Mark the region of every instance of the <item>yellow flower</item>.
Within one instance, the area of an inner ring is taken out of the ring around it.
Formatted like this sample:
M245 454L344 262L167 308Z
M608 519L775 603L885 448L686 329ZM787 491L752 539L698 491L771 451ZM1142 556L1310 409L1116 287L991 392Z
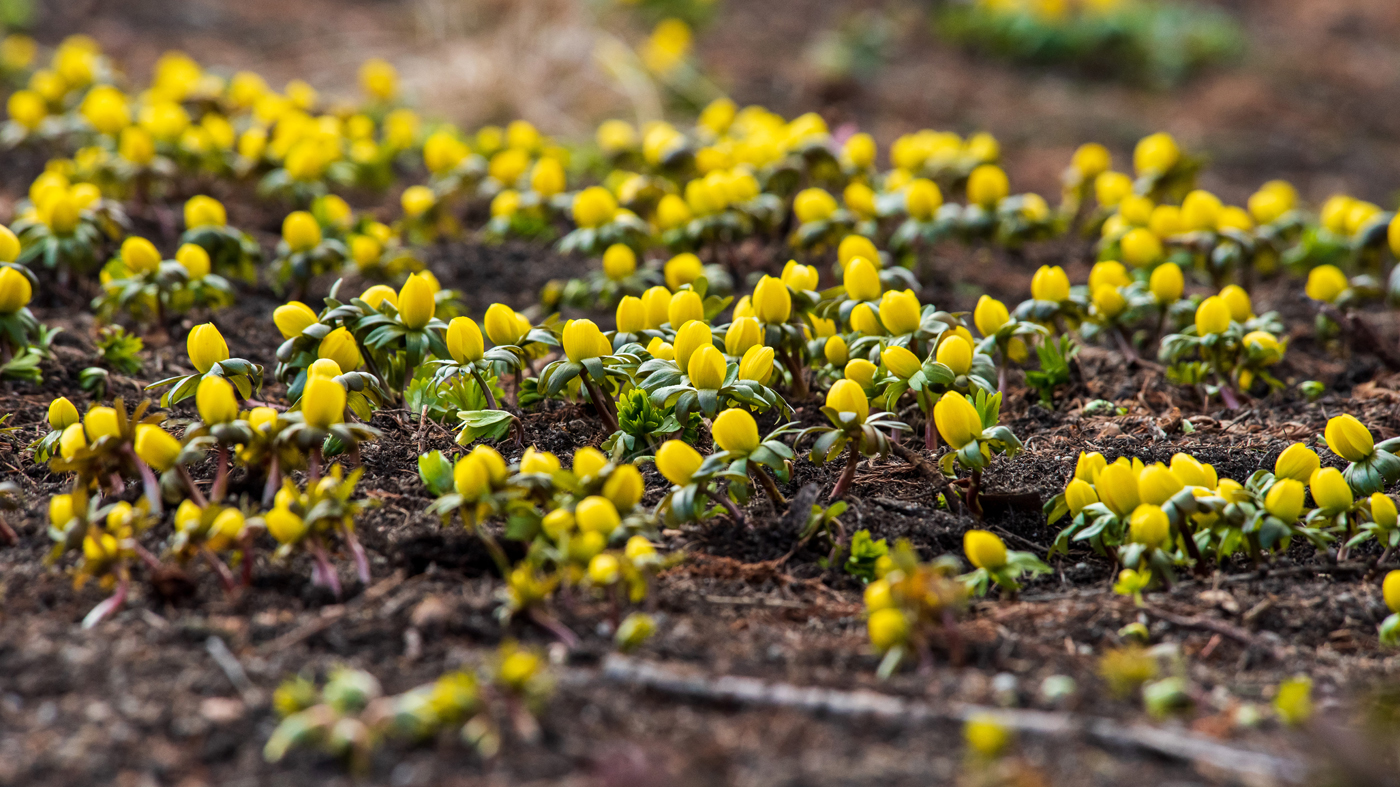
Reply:
M905 207L910 216L921 221L929 221L941 206L943 201L941 192L938 186L930 180L923 178L917 178L910 183L905 192Z
M407 327L413 330L421 330L431 321L435 313L435 295L436 289L426 278L419 274L411 274L398 294L397 303L400 321Z
M571 320L564 329L562 339L563 346L568 360L574 364L587 359L600 357L611 353L611 345L596 324L587 319Z
M740 360L739 371L739 379L756 382L762 385L766 385L772 375L775 352L772 348L761 345L754 345L745 352Z
M942 396L935 405L933 415L936 428L945 441L954 449L960 449L981 436L983 429L981 418L975 406L963 395L950 390Z
M587 568L587 572L590 582L595 585L606 586L616 583L620 577L621 571L620 563L615 556L607 553L602 553L594 556L590 561Z
M970 371L974 353L972 345L963 336L955 334L948 334L938 345L935 356L936 361L948 367L957 375L964 375Z
M78 450L87 446L88 442L84 425L74 423L65 428L60 436L59 445L59 453L62 458L71 460Z
M703 264L695 254L687 252L676 255L666 262L662 269L666 285L671 291L677 291L686 285L693 284L703 273Z
M316 313L304 303L293 301L278 307L273 313L273 321L284 339L290 339L301 335L304 330L318 321Z
M964 536L964 550L967 557L974 567L993 571L1004 567L1007 562L1007 551L1004 543L1001 538L989 531L974 529L966 532Z
M358 368L362 362L362 357L354 337L346 328L342 326L328 333L318 345L317 353L318 357L333 360L344 371L352 371Z
M880 263L879 253L873 242L868 238L858 235L846 235L838 245L838 262L843 273L854 258L861 257L870 262L878 270Z
M1103 145L1096 143L1087 143L1079 147L1072 156L1071 166L1080 173L1082 179L1086 181L1091 180L1100 174L1108 170L1112 161L1111 153Z
M1275 336L1265 331L1251 331L1242 338L1242 344L1246 349L1261 351L1264 365L1271 365L1281 360L1283 353L1283 347Z
M416 185L405 188L400 198L401 207L406 217L411 218L416 218L425 214L436 204L436 197L430 188L420 185Z
M1209 296L1198 307L1195 314L1195 326L1199 335L1203 336L1222 333L1229 329L1231 321L1230 308L1221 296Z
M1132 280L1122 263L1114 260L1104 260L1096 263L1091 269L1088 280L1088 285L1090 293L1105 285L1117 287L1125 287L1131 284Z
M157 472L161 474L172 467L182 448L180 442L159 426L152 424L141 424L136 427L133 447L138 457Z
M848 362L844 369L844 378L855 382L863 389L868 389L872 387L875 373L879 370L874 363L859 357Z
M1250 298L1247 292L1241 286L1232 284L1225 287L1220 291L1219 296L1228 306L1232 320L1243 323L1251 319L1254 315Z
M1302 482L1289 478L1277 479L1267 493L1265 499L1265 508L1271 515L1288 523L1295 522L1303 510L1305 489Z
M695 388L703 390L717 390L723 385L727 369L724 357L713 345L709 344L701 347L690 356L686 367L691 383Z
M102 406L91 407L84 418L84 426L89 440L96 442L102 438L115 436L119 434L116 412L114 408Z
M1369 497L1371 515L1374 522L1386 529L1393 529L1397 523L1397 508L1394 500L1383 493L1377 492Z
M1065 501L1069 508L1072 515L1077 516L1086 507L1100 501L1097 493L1092 485L1088 482L1078 478L1072 478L1065 491Z
M74 424L79 423L80 419L75 406L65 397L60 397L53 400L48 408L47 419L52 429L61 431Z
M620 525L620 517L616 508L612 501L605 497L599 496L590 496L579 502L575 510L575 517L578 527L585 532L596 532L608 537Z
M1096 201L1103 207L1108 208L1116 207L1124 198L1132 193L1133 185L1132 179L1123 173L1109 171L1101 173L1094 181Z
M1131 514L1129 528L1131 541L1152 548L1161 548L1170 538L1170 522L1168 517L1159 505L1144 503L1135 508Z
M634 149L637 144L637 133L633 126L626 121L615 119L609 119L600 124L595 135L595 140L603 153L610 156Z
M1068 300L1070 287L1068 278L1061 266L1041 266L1033 276L1031 288L1033 299L1058 303Z
M1160 175L1172 169L1180 160L1181 152L1174 138L1168 133L1160 132L1146 137L1139 141L1134 151L1134 167L1139 175L1150 174Z
M864 391L859 383L847 379L843 379L836 382L828 391L824 404L840 413L852 413L856 415L856 423L864 423L869 414L869 401Z
M789 260L784 266L781 276L781 282L795 291L816 290L819 282L819 277L815 266L797 264L795 260Z
M1120 247L1124 261L1135 267L1146 267L1154 263L1162 257L1164 252L1162 244L1157 235L1150 229L1139 227L1127 232L1120 240Z
M246 416L248 423L258 432L265 433L269 431L272 427L276 425L279 416L277 411L270 407L256 407L249 411Z
M877 151L876 143L871 135L861 131L848 138L842 148L842 152L851 165L859 169L865 169L871 167L875 162Z
M211 267L211 261L207 251L202 247L192 243L185 243L180 246L175 255L175 259L185 270L188 277L192 280L202 279L210 273Z
M1274 467L1274 474L1276 478L1288 478L1303 482L1309 481L1313 473L1317 472L1320 466L1320 459L1314 451L1302 443L1293 443L1279 455Z
M314 428L325 429L342 422L347 399L347 394L343 385L334 379L316 376L308 379L304 388L301 403L303 417L306 424Z
M836 201L829 193L820 188L808 188L798 193L794 199L793 207L794 213L801 224L828 220L838 208Z
M900 610L895 608L884 608L873 611L867 621L868 634L873 646L883 652L903 643L907 638L909 631L908 621Z
M985 208L992 208L1009 194L1010 188L1009 180L1005 172L999 167L989 164L983 164L972 171L969 176L966 188L969 201Z
M993 335L1010 320L1009 312L1002 302L988 295L982 295L977 302L973 316L975 325L984 337Z
M380 101L386 101L392 99L397 92L398 75L393 65L380 58L371 58L361 65L358 74L360 87L371 98Z
M18 90L11 94L7 102L7 113L17 124L28 130L32 131L38 128L48 115L47 102L39 93L29 90Z
M21 246L20 242L13 232L7 227L0 226L0 262L14 262L17 258L21 251Z
M196 392L196 403L201 420L206 424L220 424L234 420L238 414L238 407L232 384L223 378L216 376L209 376L201 379Z
M862 302L857 304L851 313L850 318L851 328L857 332L866 335L880 335L884 333L883 326L879 319L875 310L869 303Z
M1335 468L1323 468L1311 477L1310 483L1313 499L1320 508L1334 511L1349 510L1354 501L1352 490L1340 471Z
M646 290L641 297L641 302L645 318L645 329L658 329L669 320L669 306L672 296L670 290L663 286L655 286Z
M674 485L683 486L689 483L691 478L703 462L703 457L688 444L679 440L669 440L658 449L655 458L657 470Z
M727 452L746 455L755 450L761 444L755 419L745 410L735 408L723 411L713 422L711 431L715 444Z
M292 252L304 252L314 248L322 242L322 232L314 217L307 211L295 211L287 216L284 220L282 228L282 237Z
M854 257L844 271L843 281L848 297L857 301L873 301L880 298L882 289L878 271L874 264L869 260L863 257Z
M1138 478L1139 496L1142 503L1157 506L1164 504L1184 488L1184 484L1166 467L1159 463L1146 467Z
M627 464L616 468L605 483L602 492L604 497L612 501L619 511L629 511L640 503L645 491L644 484L640 471L633 465Z
M1111 319L1122 313L1127 307L1127 301L1118 288L1111 285L1102 285L1093 291L1092 296L1093 304L1097 312L1107 319Z
M1219 198L1209 192L1198 189L1187 194L1182 204L1182 222L1186 231L1212 231L1216 229L1218 220L1223 206Z
M567 186L566 176L562 164L556 158L542 158L535 165L531 174L530 183L531 189L543 197L551 197L563 192Z
M268 533L281 544L290 544L299 541L306 533L308 529L304 521L300 516L285 508L276 508L263 517Z
M892 336L913 333L920 326L922 318L921 307L917 297L912 290L907 289L901 292L892 290L884 293L879 304L879 314L882 323Z
M1119 517L1130 515L1141 502L1137 477L1132 468L1125 464L1114 463L1103 468L1099 473L1094 485L1101 501Z
M364 301L373 309L379 309L382 304L386 302L397 308L399 301L398 293L394 291L392 287L382 284L377 284L368 288L360 295L360 299Z
M725 353L734 356L742 356L753 346L762 344L764 339L764 331L757 319L750 317L744 317L734 320L726 331L725 338Z
M446 331L445 341L451 356L459 364L473 363L482 359L484 351L484 344L482 334L476 323L470 317L460 316L451 320Z
M1177 453L1172 456L1170 466L1170 473L1184 486L1188 486L1212 489L1217 486L1218 481L1214 468L1210 465L1201 463L1193 457L1183 453Z
M26 276L14 267L0 268L0 313L12 314L27 306L32 297L32 286Z
M902 379L907 380L922 369L922 363L917 356L905 347L897 346L889 346L882 352L881 359L885 367L892 373Z
M135 273L150 273L158 270L162 259L161 254L149 240L135 236L130 236L122 243L120 253L122 258L127 267Z
M484 326L486 334L493 344L499 346L516 345L524 339L529 330L528 325L516 312L506 305L497 303L487 309L484 319Z
M713 346L713 337L709 326L703 322L696 320L691 320L681 325L676 334L674 341L675 361L681 369L688 369L691 358L695 352L704 347Z
M671 296L667 309L667 320L673 327L681 325L691 321L704 321L704 306L699 294L693 290L682 290Z
M999 756L1011 742L1011 732L991 714L983 713L969 718L964 725L964 739L970 749L985 760L991 760Z
M1309 274L1305 290L1309 298L1328 303L1332 303L1350 286L1346 276L1340 269L1333 265L1323 265L1312 269Z
M1153 270L1149 280L1149 288L1159 303L1168 304L1180 299L1184 290L1184 276L1179 266L1174 263L1168 262L1160 265Z
M1374 443L1372 435L1367 428L1353 416L1348 413L1330 418L1325 429L1324 436L1329 448L1338 455L1352 462L1362 462L1374 455Z
M849 361L849 348L843 337L838 334L828 338L823 347L823 354L828 363L836 367L844 367Z
M207 373L215 364L229 359L230 355L226 342L217 328L211 322L195 326L187 336L187 353L192 363L200 373Z
M876 194L868 185L859 181L852 181L844 188L842 197L847 209L862 219L872 219L877 215Z
M50 498L48 510L50 522L54 526L61 529L73 518L75 513L73 497L69 494L59 494Z
M572 208L572 217L579 228L595 228L612 221L618 211L618 205L611 192L599 186L592 186L581 191L575 198Z
M1105 458L1099 452L1091 452L1087 453L1081 451L1076 463L1074 477L1092 484L1096 483L1099 475L1107 465Z
M1217 218L1216 229L1220 231L1231 229L1241 232L1249 232L1255 227L1249 213L1237 206L1227 206L1222 208Z
M620 243L616 243L609 246L603 254L602 264L605 275L611 280L618 281L625 279L635 273L637 265L637 259L636 254L631 247Z
M673 345L664 341L659 337L653 337L648 344L646 349L649 354L655 358L663 360L674 360L675 357Z

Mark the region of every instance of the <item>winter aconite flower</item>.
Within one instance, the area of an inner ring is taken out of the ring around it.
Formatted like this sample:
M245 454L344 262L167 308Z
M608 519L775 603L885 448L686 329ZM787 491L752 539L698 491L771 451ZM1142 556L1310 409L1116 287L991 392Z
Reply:
M751 299L757 320L766 324L781 324L787 321L792 311L792 301L789 289L780 279L765 275L756 286Z
M1195 316L1195 324L1197 332L1200 336L1223 333L1230 328L1231 314L1228 304L1219 296L1212 296L1205 299L1197 308Z
M1037 300L1059 303L1068 299L1070 286L1068 278L1061 266L1041 266L1033 277L1031 287L1032 297Z
M436 289L427 278L419 274L412 274L408 279L399 292L397 301L400 318L404 325L413 330L419 330L425 327L432 319L435 313L435 299Z
M1007 562L1007 549L1001 538L991 532L973 529L966 532L964 538L964 550L967 557L974 567L983 569L994 570L1004 567Z
M1324 434L1328 447L1336 454L1352 462L1363 462L1374 453L1374 441L1370 431L1353 416L1348 413L1331 418L1328 422Z
M976 408L964 395L954 391L949 391L940 398L934 408L934 420L939 433L952 448L959 449L976 439L983 431L981 417Z
M313 216L307 211L295 211L287 216L283 221L282 235L289 248L294 252L303 252L314 248L322 242L322 233L320 227Z
M207 373L215 364L229 359L230 355L226 342L217 328L210 322L192 328L187 338L187 353L191 362L200 373Z
M226 423L238 417L238 406L234 392L233 385L222 377L210 376L201 379L196 392L196 404L202 422L207 425Z
M839 413L847 413L854 414L858 423L863 423L869 415L869 401L862 387L854 381L844 379L836 382L828 391L825 404Z
M1168 517L1160 506L1144 503L1134 509L1130 518L1130 536L1133 542L1152 548L1161 548L1170 536L1170 522Z
M843 281L848 296L854 300L861 301L873 301L879 298L881 293L881 285L877 268L867 259L863 257L854 257L845 269Z
M137 455L148 465L158 472L163 473L172 467L182 448L180 442L159 426L152 424L141 424L136 427L133 447Z
M715 443L722 449L732 453L745 455L754 451L761 442L755 419L745 410L735 408L723 411L714 421L711 430Z
M278 307L273 313L273 321L284 339L290 339L301 335L304 330L318 321L317 314L305 304L298 301L293 301Z
M13 267L0 268L0 314L13 314L27 306L32 297L32 286L28 278Z
M445 342L452 357L458 364L467 364L482 360L484 352L484 343L481 330L470 317L460 316L452 319L449 323L445 338Z
M1265 498L1265 507L1269 514L1289 524L1295 522L1301 514L1304 506L1304 498L1305 488L1302 482L1288 478L1276 481L1269 490Z
M1274 467L1274 475L1278 478L1287 478L1296 480L1300 482L1308 482L1320 466L1320 459L1314 451L1302 443L1294 443L1282 452L1276 461Z
M668 480L679 487L689 483L703 461L703 457L688 444L679 440L669 440L658 449L655 460L657 470Z
M315 428L324 429L343 421L347 395L344 386L336 380L322 377L308 379L301 401L303 416L307 425Z
M1310 482L1313 499L1319 508L1329 511L1342 511L1350 509L1354 501L1352 490L1338 468L1323 468L1313 475Z

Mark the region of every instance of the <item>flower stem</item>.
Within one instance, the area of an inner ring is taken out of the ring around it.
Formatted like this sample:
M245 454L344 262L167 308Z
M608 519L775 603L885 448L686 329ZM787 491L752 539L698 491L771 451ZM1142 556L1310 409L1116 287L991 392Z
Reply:
M744 524L746 520L743 514L729 497L727 493L719 493L712 489L707 494L710 499L723 507L730 516L738 524Z
M176 469L182 481L187 488L194 503L201 508L206 506L208 501L189 474L188 469L182 465L176 467Z
M805 402L809 395L809 390L805 375L805 367L801 365L794 354L786 349L782 349L781 354L782 362L791 374L792 380L791 394L796 402Z
M471 367L471 373L484 395L487 401L488 409L494 410L499 408L493 392L473 363Z
M281 485L280 456L277 452L273 451L263 495L262 503L265 508L271 508L274 503L276 494Z
M838 499L844 495L854 478L855 472L860 459L860 455L853 442L848 449L847 464L828 498L829 501Z
M778 488L775 482L761 466L755 464L751 467L770 500L776 505L782 505L786 503L786 499Z
M216 502L221 501L226 493L229 470L229 451L227 445L219 444L218 449L218 454L216 478L211 490L210 499Z
M605 428L608 433L616 432L618 428L618 422L611 410L607 405L605 397L587 372L584 372L581 377L588 394L604 423Z

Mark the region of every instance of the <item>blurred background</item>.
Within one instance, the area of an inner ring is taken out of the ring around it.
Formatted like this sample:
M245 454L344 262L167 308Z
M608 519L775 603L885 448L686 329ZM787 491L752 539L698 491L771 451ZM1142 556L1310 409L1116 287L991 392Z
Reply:
M1180 12L1179 24L1216 25L1217 58L1183 73L1180 62L1193 43L1163 38L1156 54L1169 62L1144 65L1119 48L1065 63L1055 41L1032 41L1033 52L1008 50L1024 45L951 23L957 3L905 0L239 0L35 0L28 26L41 43L54 44L72 32L93 35L131 77L144 81L157 57L167 49L181 49L217 70L254 69L274 87L302 77L328 97L354 95L357 66L368 57L383 57L398 66L409 100L427 116L456 122L467 128L524 117L552 136L582 139L602 118L682 119L706 99L726 93L742 104L757 102L789 117L817 110L833 128L873 132L885 153L895 136L916 130L991 131L1003 144L1004 160L1017 188L1053 195L1074 147L1089 140L1105 143L1124 167L1136 139L1164 129L1211 161L1201 185L1238 204L1264 180L1286 177L1314 204L1339 191L1393 208L1400 171L1400 2L1385 0L1202 0ZM1044 18L1064 16L1068 1L1118 6L1119 0L977 0L988 7L1033 3ZM679 59L677 85L659 84L653 59ZM674 16L689 22L683 34L656 24Z

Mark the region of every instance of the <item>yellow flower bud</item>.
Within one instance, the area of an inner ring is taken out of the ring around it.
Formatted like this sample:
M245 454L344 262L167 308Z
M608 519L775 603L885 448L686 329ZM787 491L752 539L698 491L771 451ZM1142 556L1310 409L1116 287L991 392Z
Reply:
M718 390L723 384L726 372L726 365L724 356L711 344L702 347L692 354L686 367L691 383L695 388L703 390Z
M1157 506L1164 504L1184 488L1184 484L1166 467L1160 464L1155 464L1145 468L1138 479L1139 489L1139 496L1142 503Z
M1091 293L1102 286L1125 287L1131 284L1132 280L1123 264L1114 260L1107 260L1096 263L1091 269L1088 280L1088 286Z
M1108 319L1112 319L1122 313L1127 307L1127 300L1116 286L1104 285L1093 291L1093 304L1097 313Z
M1195 324L1198 335L1203 336L1222 333L1229 329L1231 321L1229 305L1219 296L1209 296L1197 308L1195 316Z
M1124 261L1135 267L1146 267L1158 261L1164 254L1163 246L1157 235L1150 229L1139 227L1128 231L1120 240L1120 248Z
M936 428L945 441L955 449L960 449L981 436L983 429L981 418L975 406L962 394L951 391L944 394L934 406L934 419Z
M1354 501L1352 490L1340 471L1335 468L1323 468L1311 477L1310 483L1313 499L1320 508L1333 511L1349 510Z
M904 614L897 608L883 608L872 612L867 622L868 634L873 646L883 652L903 643L908 636L909 626Z
M481 360L484 352L484 344L482 334L476 323L468 317L460 316L450 320L446 334L445 341L451 356L459 364L473 363Z
M291 511L284 508L275 508L263 518L269 534L281 544L290 544L299 541L306 533L308 529L303 519Z
M73 497L69 494L60 494L50 497L48 510L50 522L55 527L61 529L75 516L75 509Z
M838 262L843 274L852 260L858 257L864 258L878 269L880 265L880 259L878 250L870 239L859 235L846 235L838 245Z
M764 276L755 289L751 300L757 319L766 324L778 324L785 323L791 315L792 303L790 292L782 280L769 276Z
M993 335L1011 319L1006 306L1000 301L988 295L981 295L977 303L973 315L975 325L984 337Z
M1009 194L1010 189L1009 178L1001 168L990 164L982 164L970 173L966 188L969 202L988 208L992 208Z
M669 440L658 449L655 458L657 470L674 485L683 486L689 483L691 478L703 462L703 458L693 447L679 440Z
M910 216L921 221L931 220L937 210L941 207L943 200L939 187L931 180L920 178L911 182L905 192L905 207Z
M740 360L739 371L739 379L756 382L766 386L772 375L775 353L773 349L762 345L754 345L745 352Z
M645 328L653 330L659 328L669 320L669 307L672 297L671 293L665 286L655 286L645 291L641 297L641 301L645 317Z
M12 314L27 306L32 297L32 287L27 277L13 267L0 268L0 313L7 314Z
M922 369L922 363L915 354L904 347L896 346L889 346L881 354L881 359L885 367L892 373L902 379L906 380Z
M435 288L420 274L412 274L407 280L398 294L397 303L400 321L407 327L413 330L421 330L431 321L435 314Z
M1133 185L1132 179L1123 173L1107 171L1102 173L1095 178L1094 183L1096 200L1103 208L1112 208L1117 206L1124 198L1132 193Z
M1121 517L1131 514L1141 502L1137 477L1132 468L1125 464L1114 463L1105 467L1099 472L1097 480L1094 485L1099 498L1112 512Z
M1397 523L1397 508L1394 500L1383 493L1378 492L1369 496L1370 510L1373 521L1382 527L1388 529L1394 528Z
M180 442L160 427L153 424L141 424L136 426L133 446L136 453L143 461L157 472L162 473L172 467L182 448Z
M84 419L84 425L89 441L96 442L105 437L114 437L120 435L115 408L99 406L90 408Z
M675 351L673 345L664 341L659 337L653 337L648 344L646 350L652 357L664 360L675 360Z
M967 557L974 567L989 570L996 570L1005 566L1007 562L1007 551L1004 543L1001 538L989 531L974 529L966 532L964 536L964 550Z
M1086 507L1100 501L1094 488L1089 482L1076 478L1072 478L1065 491L1065 500L1070 510L1072 516L1077 516Z
M1283 478L1275 481L1265 496L1265 507L1269 514L1285 522L1290 524L1296 521L1302 512L1304 505L1304 497L1305 489L1302 482L1289 478Z
M1251 319L1254 315L1250 298L1247 292L1241 286L1232 284L1225 287L1220 291L1219 296L1228 306L1232 320L1243 323Z
M215 364L228 360L230 356L227 345L217 327L210 322L194 327L187 336L187 353L192 363L200 373L207 373Z
M1092 452L1086 453L1081 451L1077 461L1074 477L1092 484L1096 483L1098 476L1107 465L1105 458L1099 452Z
M1289 478L1302 482L1307 482L1320 467L1320 459L1314 451L1302 443L1293 443L1279 455L1274 467L1274 474L1276 478Z
M688 369L691 358L700 348L713 346L713 338L709 326L699 320L692 320L682 324L677 331L674 341L675 362L682 369Z
M88 443L84 425L75 423L68 426L63 430L59 440L59 452L61 457L67 460L73 459L79 449L86 447Z
M747 455L756 449L761 444L755 419L745 410L735 408L723 411L714 421L711 430L714 441L721 449L733 453Z
M699 258L694 254L687 252L676 255L666 262L663 268L663 274L667 287L672 291L679 291L683 286L693 284L703 273L703 265Z
M425 214L433 207L437 200L432 190L426 186L416 185L405 189L400 197L401 208L407 218L416 218Z
M1306 286L1306 293L1309 298L1328 303L1332 303L1350 286L1347 277L1340 269L1333 265L1323 265L1312 269L1309 274Z
M333 379L322 377L311 377L306 382L301 400L301 405L304 421L310 427L324 429L343 421L347 398L346 390L341 383Z
M7 227L0 226L0 262L14 262L17 258L21 251L21 245L16 235Z
M869 401L860 384L848 379L843 379L836 382L827 393L825 404L839 413L854 413L856 417L856 423L864 423L869 414Z
M1159 175L1172 169L1180 160L1181 152L1174 138L1168 133L1160 132L1146 137L1139 141L1134 151L1134 167L1139 175L1151 174Z
M344 371L352 371L358 368L363 361L354 336L343 326L328 333L319 344L317 352L318 357L333 360Z
M175 256L176 261L184 268L188 277L192 280L202 279L211 272L211 261L207 251L202 247L191 243L187 243L180 246Z
M572 214L575 224L581 228L596 228L612 221L618 212L618 204L611 192L599 186L593 186L583 190L575 197L572 208Z
M624 296L619 302L615 314L615 320L618 332L626 334L637 333L647 328L645 308L641 299L634 296Z
M1181 485L1211 489L1215 488L1217 481L1214 468L1201 463L1193 457L1183 453L1177 453L1171 458L1170 469L1171 473Z
M1324 436L1329 448L1336 454L1352 462L1362 462L1374 455L1374 440L1368 429L1352 415L1344 414L1330 418L1325 429Z
M613 502L606 497L598 496L590 496L579 502L575 510L575 518L580 529L586 532L596 532L608 537L620 524L620 516Z
M874 164L877 152L877 147L872 135L861 131L848 138L843 146L842 151L846 159L855 167L861 169L869 168Z
M201 380L196 391L196 403L201 420L207 425L226 423L237 419L238 407L232 384L223 378L216 376L208 376Z
M754 346L762 344L764 339L764 331L757 319L750 317L745 317L734 320L726 331L725 338L725 353L734 356L741 356Z
M324 378L333 379L340 376L343 372L339 365L333 360L325 358L314 360L307 369L307 378L324 377Z
M1164 547L1170 536L1170 521L1167 515L1159 505L1144 503L1135 508L1131 514L1129 528L1131 541L1152 548Z
M543 197L551 197L563 192L567 186L567 179L562 165L556 158L542 158L535 165L531 174L530 183L531 189Z
M921 307L917 297L912 290L888 291L882 295L879 305L879 313L882 324L889 333L895 336L912 333L918 329L922 320Z
M595 323L587 319L571 320L563 330L562 343L569 362L576 363L610 353L611 347ZM606 345L607 351L602 350Z
M705 318L703 303L698 293L693 290L682 290L671 296L667 310L667 321L674 327L693 321L703 322Z
M1184 277L1180 268L1177 264L1169 262L1160 265L1153 270L1149 280L1149 288L1159 303L1168 304L1180 299L1184 290Z
M301 335L304 330L318 321L316 313L304 303L293 301L278 307L273 313L273 321L284 339L290 339Z
M1400 570L1393 570L1388 573L1383 581L1382 595L1387 607L1393 612L1400 613Z
M564 509L556 509L543 516L541 524L546 535L555 540L560 539L574 530L576 522L573 513Z
M832 366L839 367L844 367L849 359L849 351L848 346L843 337L838 334L828 338L823 347L823 355Z
M1031 288L1033 299L1058 303L1068 300L1070 286L1068 278L1061 266L1041 266L1033 277Z
M159 269L162 258L161 254L149 240L135 236L129 236L121 245L121 256L128 269L135 273L152 273Z
M625 279L635 273L637 266L637 257L633 249L625 244L617 243L608 246L603 255L602 264L605 275L611 280L618 281Z
M797 193L793 205L794 213L801 224L828 220L838 208L836 201L829 193L820 188L809 188Z
M875 364L863 358L858 358L848 362L844 369L844 378L855 382L863 389L867 390L873 386L874 376L878 370Z
M1218 220L1223 206L1218 197L1204 190L1196 190L1187 194L1182 204L1182 222L1186 231L1212 231L1216 229Z
M75 406L65 397L60 397L53 400L48 408L47 419L52 429L61 431L74 424L79 423L80 419Z
M1087 181L1108 170L1112 161L1111 153L1103 145L1096 143L1087 143L1079 147L1072 156L1071 166L1080 173L1082 179Z
M868 185L859 181L851 181L843 191L842 198L848 210L863 219L872 219L877 215L876 194Z
M292 252L303 252L311 250L320 244L323 238L321 230L315 219L308 211L295 211L287 216L284 220L282 228L282 237Z
M882 289L877 269L871 261L863 257L853 257L844 272L843 281L848 297L858 301L873 301L880 298Z
M484 319L484 326L486 334L493 344L499 346L516 345L524 338L526 331L521 330L522 326L516 312L506 305L497 303L487 309Z
M617 582L621 574L621 568L620 563L614 555L602 553L593 557L588 564L587 573L591 583L601 586L608 586Z
M957 375L967 374L971 368L974 353L972 345L960 335L950 334L939 343L934 360L948 367Z
M691 221L692 213L684 198L674 194L667 194L661 198L657 205L655 221L658 226L663 232L680 227Z
M629 511L639 504L645 492L644 482L640 472L634 465L626 464L616 468L605 483L602 491L603 495L613 503L619 511Z
M519 471L524 474L552 474L561 468L561 464L558 458L552 452L540 451L531 446L524 452L520 461Z
M890 584L887 580L877 579L866 586L863 596L864 603L869 612L895 607L895 601Z
M1215 229L1219 231L1227 230L1235 230L1241 232L1249 232L1253 230L1254 224L1249 214L1243 209L1236 206L1226 206L1221 209L1217 217Z

